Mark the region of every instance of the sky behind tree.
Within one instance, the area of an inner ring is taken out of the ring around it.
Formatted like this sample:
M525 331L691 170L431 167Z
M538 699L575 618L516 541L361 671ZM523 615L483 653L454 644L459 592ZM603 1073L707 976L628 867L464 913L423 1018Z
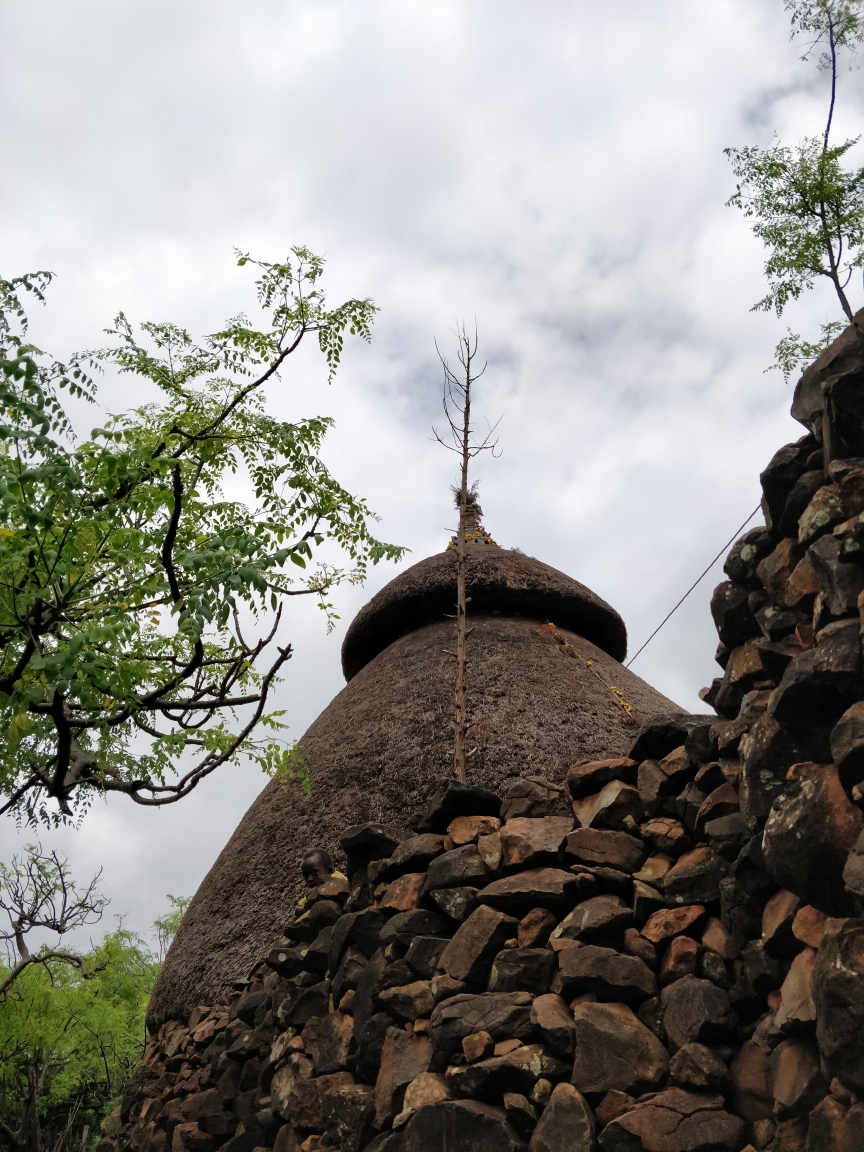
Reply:
M273 411L286 418L323 412L338 419L324 452L337 477L379 511L381 537L411 547L408 564L442 548L453 529L452 463L430 439L442 392L434 338L447 350L454 321L476 319L488 368L476 392L477 411L500 423L502 459L477 461L486 526L500 544L519 548L585 582L622 613L635 651L759 500L758 474L778 447L804 432L787 414L792 394L778 373L762 374L786 325L813 334L837 309L827 289L810 293L780 321L748 310L764 293L761 250L739 213L723 206L735 187L723 147L796 140L821 130L828 81L791 46L781 0L624 0L610 7L579 0L435 0L248 0L241 5L221 0L32 0L26 5L0 0L0 131L5 168L0 194L0 256L4 276L42 267L59 273L46 309L33 312L33 340L59 356L103 342L102 331L121 307L132 320L174 320L200 335L253 302L252 275L234 265L233 247L275 260L297 243L327 255L330 299L370 294L381 308L370 347L353 344L332 387L315 356L301 357L268 392ZM52 834L82 878L102 863L113 909L144 928L164 905L164 893L191 894L263 782L251 769L223 770L187 801L163 812L140 811L119 798L89 814L85 832ZM364 588L339 592L340 627L328 638L315 606L299 604L283 632L296 648L280 695L297 737L340 688L339 647L349 619L396 569L378 568ZM716 674L709 594L721 577L719 564L632 668L685 708L701 708L696 692ZM861 72L842 70L835 134L857 135L862 113ZM103 378L100 403L113 412L143 400L125 379ZM6 823L4 854L23 839ZM78 408L82 429L101 422Z

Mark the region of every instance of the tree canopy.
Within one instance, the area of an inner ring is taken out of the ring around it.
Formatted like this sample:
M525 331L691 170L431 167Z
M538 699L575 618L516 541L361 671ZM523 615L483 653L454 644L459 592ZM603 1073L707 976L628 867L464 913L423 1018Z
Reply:
M313 594L332 623L331 589L343 581L362 581L370 564L400 558L404 549L380 541L372 534L373 515L366 503L341 486L318 454L332 418L319 416L288 422L272 416L265 403L264 385L276 382L303 340L314 334L332 379L339 364L346 332L368 341L376 308L370 299L350 299L330 309L320 285L324 261L302 247L280 263L266 263L238 253L238 265L254 267L261 325L241 313L199 342L173 323L143 323L137 331L122 312L109 330L111 345L58 361L27 342L26 297L42 301L52 275L42 272L0 281L0 723L4 737L0 751L0 808L33 823L79 817L97 795L118 791L142 806L179 801L217 767L246 755L270 774L294 774L296 751L280 734L284 723L267 702L293 649L278 636L287 598ZM155 397L126 412L109 416L85 438L74 437L67 398L95 401L94 368L107 366L133 379L136 390Z
M775 139L766 149L755 146L725 149L738 183L729 205L739 207L768 251L765 266L769 292L752 307L755 311L773 311L781 317L788 304L825 279L832 286L844 318L825 322L819 338L810 342L790 330L777 346L774 366L782 370L786 379L796 367L816 357L848 322L855 323L848 290L854 274L864 268L864 167L846 167L847 157L859 137L832 146L830 137L837 100L838 66L842 51L853 53L864 36L861 0L784 0L791 18L792 36L804 44L804 61L818 52L817 63L820 70L829 73L830 91L824 131L820 136L803 138L797 145L786 145Z

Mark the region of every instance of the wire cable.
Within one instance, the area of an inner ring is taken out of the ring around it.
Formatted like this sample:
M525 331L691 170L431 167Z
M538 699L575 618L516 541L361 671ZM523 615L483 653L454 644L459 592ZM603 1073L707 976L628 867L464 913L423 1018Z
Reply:
M697 579L685 593L645 642L623 667L628 668L643 651L702 580L749 523L761 508L761 501L744 522L736 531L730 539L722 548Z

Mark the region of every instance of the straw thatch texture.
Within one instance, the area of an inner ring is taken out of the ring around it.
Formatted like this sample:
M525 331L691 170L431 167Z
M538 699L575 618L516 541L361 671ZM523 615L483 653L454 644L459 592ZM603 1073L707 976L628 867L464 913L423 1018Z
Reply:
M470 598L469 614L493 613L554 622L590 640L618 661L624 660L627 648L626 628L619 614L589 589L563 573L518 551L481 546L467 548L467 581ZM454 548L426 558L397 576L360 611L347 631L342 651L342 667L348 681L367 663L402 634L455 611L456 587L456 554Z
M310 800L303 800L298 787L269 783L252 805L195 896L167 958L150 1006L150 1024L185 1015L197 1004L224 1000L226 987L243 976L279 932L301 890L299 860L307 847L323 844L338 858L337 837L346 826L370 820L404 825L425 802L439 780L452 773L453 621L437 620L402 635L362 667L302 737L301 748L313 784ZM577 759L625 754L638 726L616 702L609 685L619 688L642 720L648 714L681 710L585 638L537 620L507 616L477 616L469 639L471 735L478 750L469 762L469 780L500 791L510 779L530 773L560 781L568 765ZM523 575L535 564L541 587L552 569L520 556Z

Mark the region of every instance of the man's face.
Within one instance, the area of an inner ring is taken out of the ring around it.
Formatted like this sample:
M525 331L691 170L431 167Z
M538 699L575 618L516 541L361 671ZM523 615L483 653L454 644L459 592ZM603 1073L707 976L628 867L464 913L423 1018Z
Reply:
M308 888L316 887L330 879L330 872L325 866L319 854L313 853L304 858L301 865L301 870L305 883Z

